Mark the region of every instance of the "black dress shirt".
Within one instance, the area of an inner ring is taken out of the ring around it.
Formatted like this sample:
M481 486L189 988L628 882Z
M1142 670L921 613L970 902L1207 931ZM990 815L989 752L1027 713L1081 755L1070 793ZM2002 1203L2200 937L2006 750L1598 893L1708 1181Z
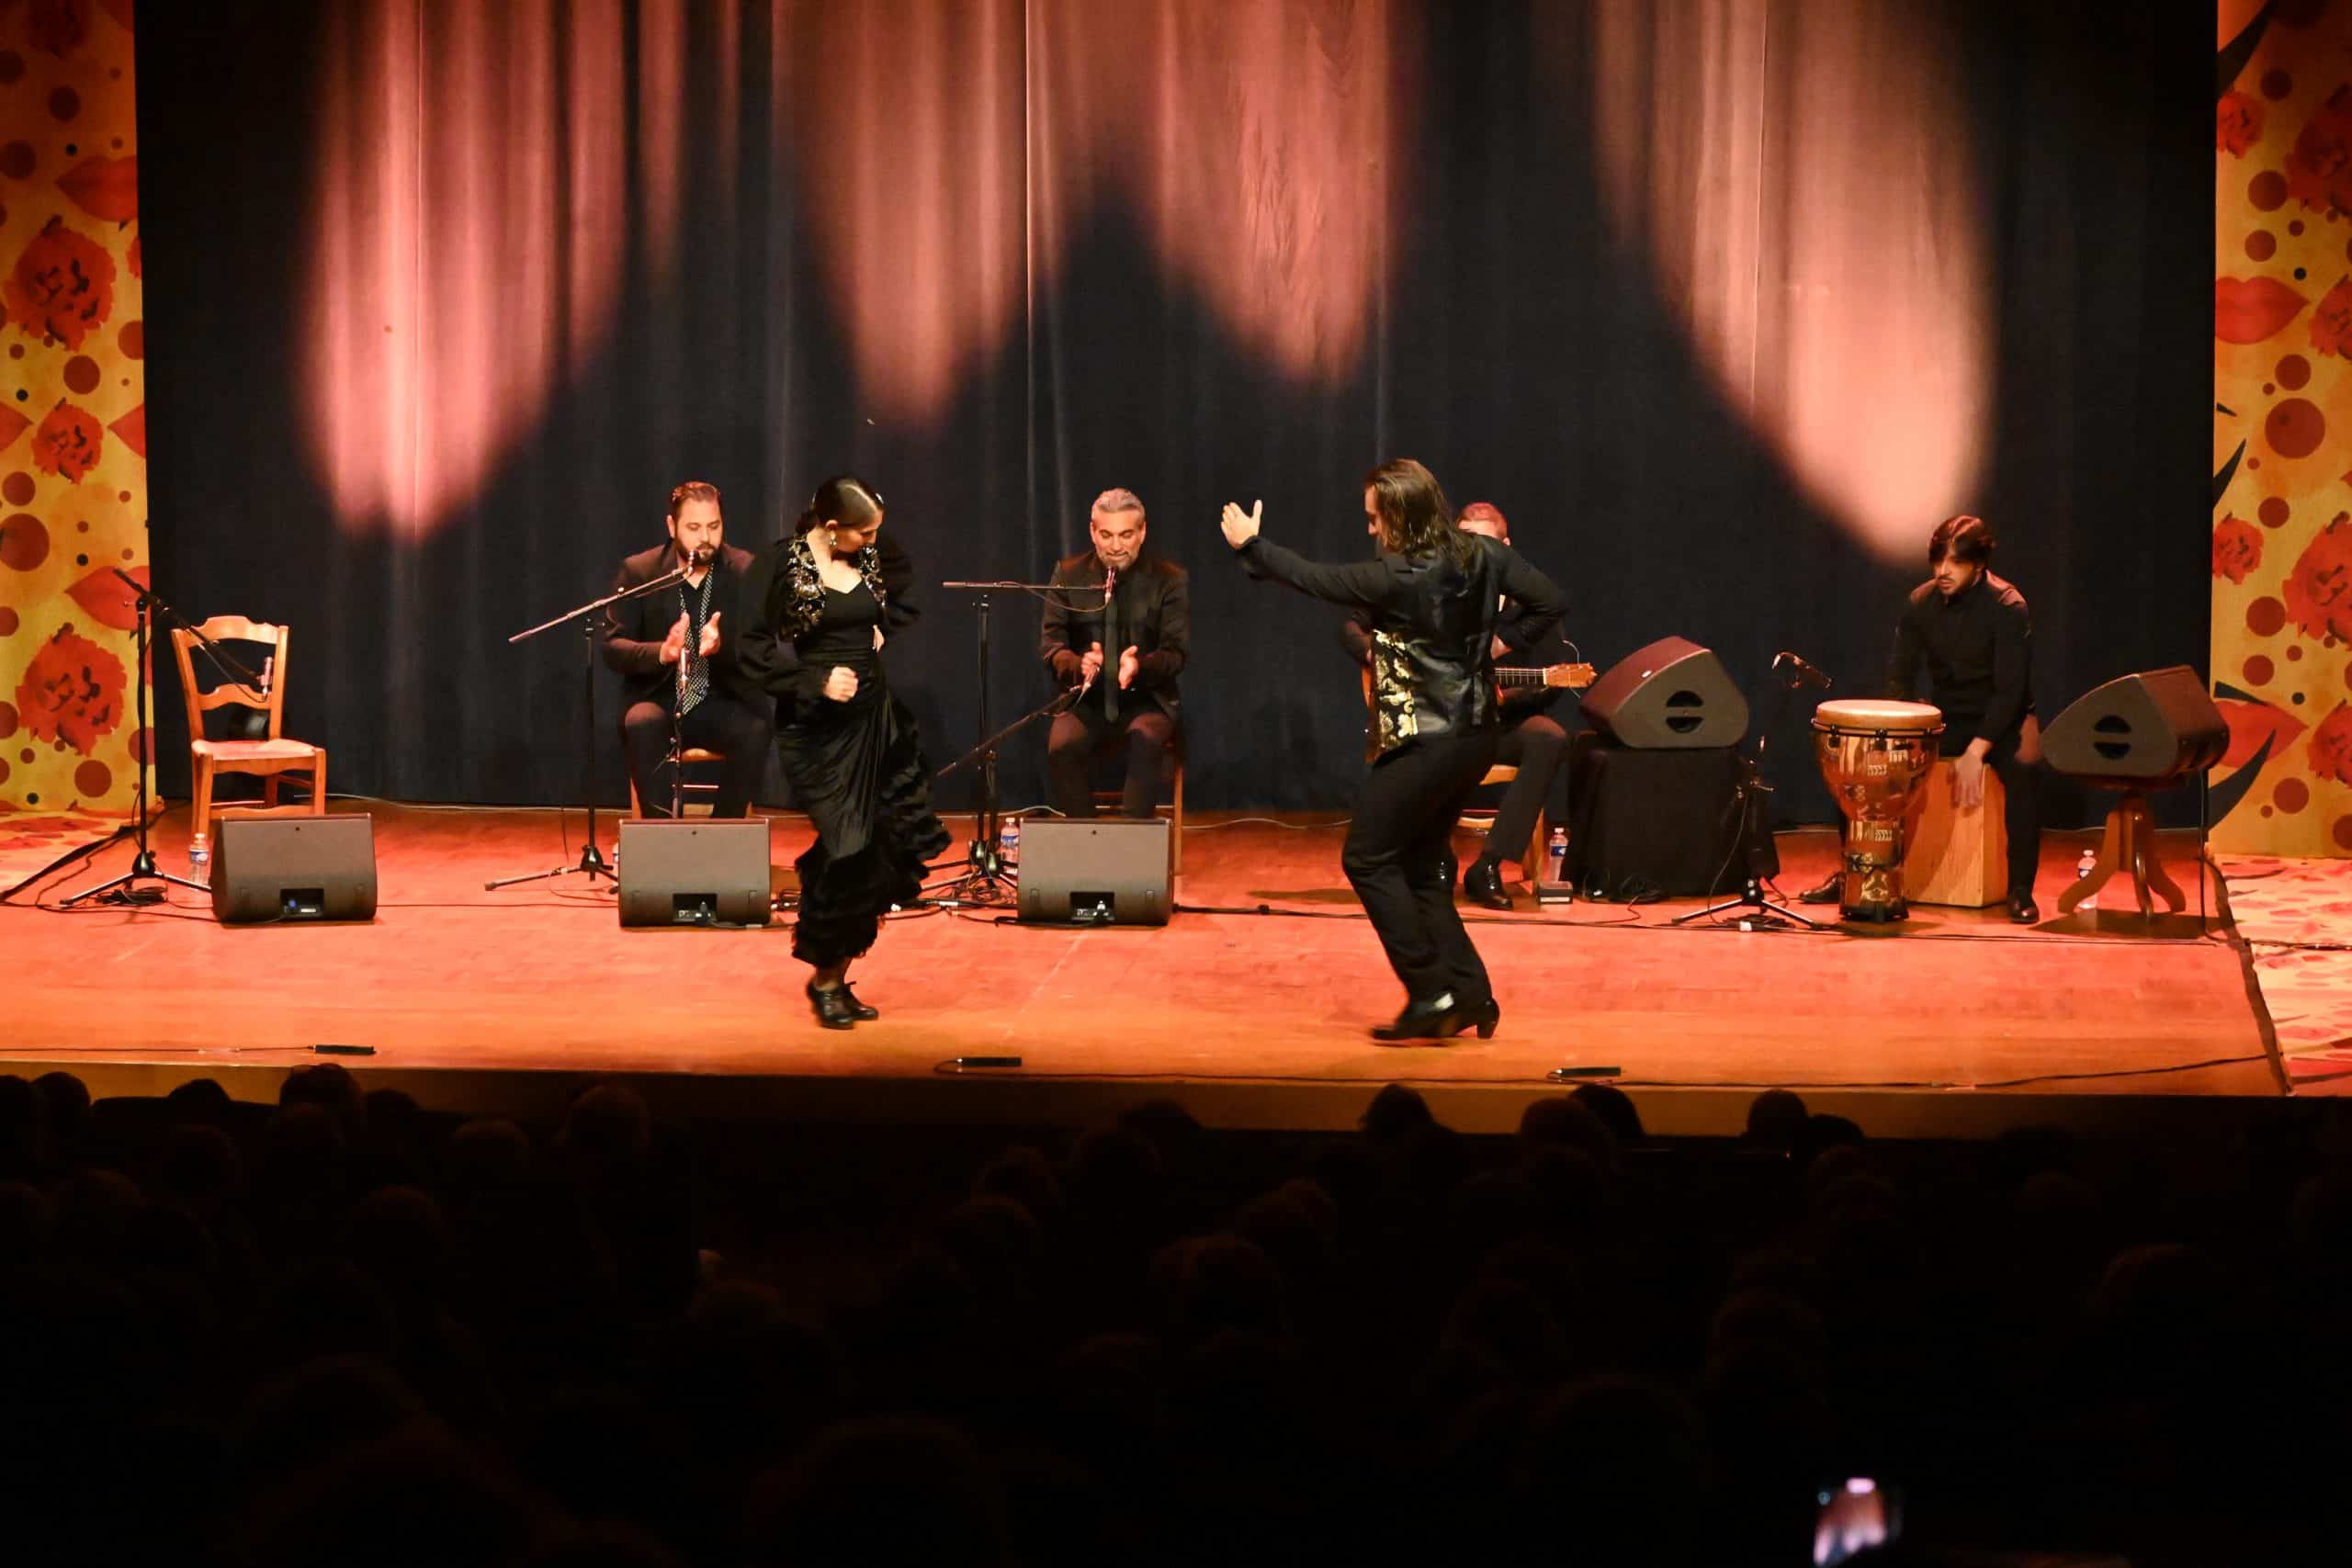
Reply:
M1899 700L1917 700L1922 666L1932 681L1932 700L1946 714L1946 750L1954 751L1978 738L1992 743L2018 727L2033 709L2030 689L2030 621L2025 599L2010 582L1986 570L1968 588L1947 601L1931 580L1913 592L1898 624L1887 679L1888 695Z

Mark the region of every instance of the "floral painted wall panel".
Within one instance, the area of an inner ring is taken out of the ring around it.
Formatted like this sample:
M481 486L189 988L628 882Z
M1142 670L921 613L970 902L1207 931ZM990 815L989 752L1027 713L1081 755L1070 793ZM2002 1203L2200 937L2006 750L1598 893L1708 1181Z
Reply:
M113 568L145 581L147 562L142 316L134 135L132 0L0 0L0 813L130 812L150 738L138 732L132 701L133 594Z

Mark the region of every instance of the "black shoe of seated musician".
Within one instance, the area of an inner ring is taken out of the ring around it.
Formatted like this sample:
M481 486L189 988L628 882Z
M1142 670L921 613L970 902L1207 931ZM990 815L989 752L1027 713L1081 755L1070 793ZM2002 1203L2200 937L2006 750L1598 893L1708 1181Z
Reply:
M805 989L816 1018L824 1028L846 1030L853 1027L857 1020L854 1000L845 986L820 988L810 982Z
M1809 905L1825 905L1839 903L1842 899L1843 874L1841 870L1833 870L1820 884L1799 894L1797 902Z
M2013 922L2023 925L2032 925L2039 922L2041 915L2030 888L2022 892L2012 892L2007 900L2008 916Z
M1508 911L1513 908L1513 903L1505 886L1498 863L1480 857L1464 870L1461 882L1462 896L1478 905L1490 909Z

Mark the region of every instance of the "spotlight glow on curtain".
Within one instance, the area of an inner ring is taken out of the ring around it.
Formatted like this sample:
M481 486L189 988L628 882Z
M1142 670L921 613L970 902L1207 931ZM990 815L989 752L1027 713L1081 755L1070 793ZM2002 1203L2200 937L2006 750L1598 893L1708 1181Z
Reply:
M857 372L860 407L895 421L937 420L988 357L1017 347L1036 288L1057 282L1067 247L1102 203L1125 209L1169 275L1193 287L1234 334L1293 380L1352 374L1370 331L1384 269L1401 120L1390 85L1394 0L1140 0L1110 7L1084 0L841 0L797 6L772 0L772 78L786 99L771 118L797 176L797 202ZM449 0L340 0L326 22L322 139L305 328L311 443L346 526L425 534L474 494L577 365L607 340L633 238L653 279L669 268L686 142L680 107L688 92L734 98L735 71L686 73L684 0L525 0L492 7ZM718 6L717 45L717 59L733 61L745 22L740 10ZM732 176L736 115L722 107L718 160Z
M1034 6L1038 228L1049 272L1095 200L1123 200L1140 214L1167 274L1196 288L1233 333L1294 381L1351 373L1369 334L1386 260L1385 232L1398 208L1395 181L1404 115L1393 85L1391 0L1335 0L1310 6L1289 0L1160 0L1107 6L1095 0L1039 0ZM1079 149L1075 164L1054 163L1046 155L1056 146Z
M1590 15L1590 118L1610 217L1622 240L1647 254L1660 296L1678 315L1725 399L1779 454L1801 486L1877 554L1891 559L1914 557L1932 523L1969 503L1982 455L1992 321L1967 134L1953 116L1959 47L1930 6L1872 0L1604 0ZM1568 20L1545 13L1553 48L1566 51Z
M633 235L662 257L674 241L685 18L682 0L638 0L638 104L627 94L628 7L618 0L343 0L325 22L321 152L305 316L306 392L313 450L347 528L389 527L412 536L428 532L469 496L540 414L569 370L605 341ZM629 162L633 124L639 167L632 203Z

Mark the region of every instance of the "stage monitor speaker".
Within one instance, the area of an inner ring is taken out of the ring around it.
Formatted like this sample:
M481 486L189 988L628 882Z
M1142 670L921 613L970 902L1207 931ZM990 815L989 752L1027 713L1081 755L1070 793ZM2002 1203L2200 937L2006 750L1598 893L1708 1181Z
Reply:
M623 927L766 926L772 916L769 824L764 817L741 819L624 819L619 828L618 919Z
M2054 772L2115 788L2140 791L2165 786L2207 770L2220 761L2228 748L2228 727L2199 672L2186 665L2124 676L2094 689L2065 709L2042 732L2043 755Z
M377 907L378 885L372 839L372 818L363 812L293 818L241 818L224 813L217 819L209 881L215 917L224 923L373 919Z
M1713 652L1676 636L1654 642L1622 660L1600 676L1581 700L1582 716L1623 745L1639 749L1705 749L1736 746L1747 736L1749 718L1747 704Z
M1171 914L1171 829L1169 821L1122 818L1032 819L1023 825L1018 872L1019 919L1025 922L1165 926Z

